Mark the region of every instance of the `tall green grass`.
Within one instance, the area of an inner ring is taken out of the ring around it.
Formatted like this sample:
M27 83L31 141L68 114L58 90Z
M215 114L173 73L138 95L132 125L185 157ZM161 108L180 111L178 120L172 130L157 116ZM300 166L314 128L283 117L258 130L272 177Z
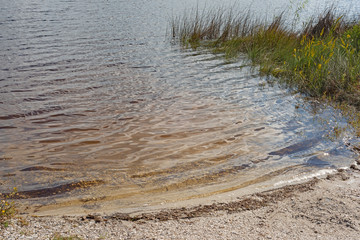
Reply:
M233 58L241 54L246 54L252 62L260 67L260 71L266 74L275 76L280 81L304 93L314 97L325 97L337 102L344 102L360 109L360 24L358 19L352 21L346 20L344 15L337 14L334 8L331 8L304 24L301 30L290 29L291 24L285 21L284 14L278 15L270 21L252 18L249 12L241 14L221 9L200 11L196 9L181 17L174 18L172 22L172 37L177 40L185 47L197 48L202 47L210 48L217 52L225 53L226 57Z

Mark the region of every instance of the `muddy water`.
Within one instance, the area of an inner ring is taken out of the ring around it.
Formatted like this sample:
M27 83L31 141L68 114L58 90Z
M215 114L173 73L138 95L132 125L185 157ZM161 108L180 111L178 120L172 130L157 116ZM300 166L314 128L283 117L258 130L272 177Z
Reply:
M355 155L346 148L346 143L356 141L350 133L344 132L335 141L328 138L335 126L347 124L337 111L307 100L271 83L254 69L244 56L234 63L225 62L221 57L207 53L181 49L166 38L168 21L172 14L181 14L186 7L211 3L204 1L104 1L100 0L84 1L17 1L3 1L0 11L1 66L0 71L0 192L7 192L15 186L19 191L18 198L27 206L48 205L37 210L63 209L62 213L69 213L110 209L135 209L146 206L229 193L241 189L248 191L272 187L350 164ZM252 7L259 12L275 12L282 9L284 1L254 2ZM219 5L228 4L220 0Z

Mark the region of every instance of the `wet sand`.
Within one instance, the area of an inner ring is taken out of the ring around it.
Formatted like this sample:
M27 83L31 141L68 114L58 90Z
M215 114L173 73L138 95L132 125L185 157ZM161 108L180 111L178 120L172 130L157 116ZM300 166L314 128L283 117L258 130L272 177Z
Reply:
M234 201L194 206L187 208L170 208L153 212L128 214L117 212L105 215L63 216L55 216L39 217L27 215L21 215L13 220L9 227L2 229L0 235L1 239L48 239L54 236L76 236L82 239L358 239L360 227L360 165L354 164L349 169L343 170L320 179L315 178L303 183L286 186L272 190L241 197Z

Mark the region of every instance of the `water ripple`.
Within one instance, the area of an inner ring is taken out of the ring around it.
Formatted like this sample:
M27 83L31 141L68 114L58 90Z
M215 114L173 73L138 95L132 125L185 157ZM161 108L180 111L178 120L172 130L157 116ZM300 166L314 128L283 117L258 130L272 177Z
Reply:
M312 104L276 85L272 85L251 66L245 56L240 56L237 62L226 62L221 56L204 51L187 50L171 45L166 37L168 15L179 13L194 1L112 1L94 1L16 0L4 2L0 10L0 162L0 192L5 192L12 187L18 187L23 199L41 197L41 204L49 204L51 196L64 203L75 197L68 192L85 187L76 197L81 198L88 194L105 199L117 201L118 207L137 207L144 203L156 204L162 201L191 198L258 184L271 185L271 181L284 181L295 173L311 171L315 168L332 168L348 165L354 155L344 147L342 140L333 142L325 138L333 126L319 123L312 113L314 109ZM322 106L324 116L338 115L333 109ZM284 4L280 0L270 4L278 7ZM340 124L346 122L339 117Z

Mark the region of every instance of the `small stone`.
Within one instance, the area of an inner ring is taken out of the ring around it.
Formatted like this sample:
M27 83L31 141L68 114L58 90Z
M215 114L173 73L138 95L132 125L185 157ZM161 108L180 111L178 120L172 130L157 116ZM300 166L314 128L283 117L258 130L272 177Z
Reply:
M360 167L359 169L358 165L353 164L349 167L354 170L360 171Z
M95 215L94 220L96 223L99 223L105 220L100 216L96 216Z
M334 180L335 176L334 178L334 175L330 174L328 175L327 175L326 179L329 180Z
M342 180L345 181L351 178L347 175L343 173L341 174L340 175Z
M86 217L86 219L94 219L96 217L94 215L90 214L89 213Z
M86 216L86 219L92 219L97 223L104 221L104 219L99 215L94 215L90 214Z

